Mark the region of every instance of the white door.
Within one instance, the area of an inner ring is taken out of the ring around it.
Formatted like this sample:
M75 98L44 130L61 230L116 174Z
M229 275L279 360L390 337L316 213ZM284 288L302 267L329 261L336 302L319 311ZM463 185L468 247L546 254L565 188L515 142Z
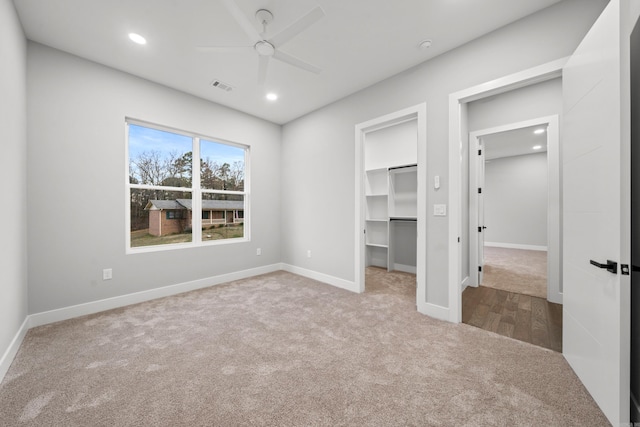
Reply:
M485 180L485 149L484 144L480 139L479 147L478 170L478 174L477 178L478 182L478 186L481 190L479 191L478 198L478 264L479 262L478 285L482 284L484 271L484 241L485 243L484 234L485 227L484 218L484 202Z
M563 157L564 271L563 354L611 423L616 426L629 421L629 279L620 274L620 263L628 264L629 250L628 232L629 170L624 166L625 156L630 146L625 121L629 106L624 102L630 89L624 66L627 46L621 34L625 33L623 20L629 0L612 0L570 59L563 71ZM617 273L613 273L591 264L591 260L604 265L608 259L618 263Z

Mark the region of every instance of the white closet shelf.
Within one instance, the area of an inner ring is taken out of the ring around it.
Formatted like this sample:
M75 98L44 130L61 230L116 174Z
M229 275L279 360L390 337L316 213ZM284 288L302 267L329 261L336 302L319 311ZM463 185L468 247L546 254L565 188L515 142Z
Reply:
M370 243L366 243L366 246L372 247L385 248L385 249L388 248L388 245L380 244Z
M386 194L381 193L379 194L367 194L366 197L388 197L388 194L384 193Z
M366 169L365 172L368 173L386 173L388 169L387 167L382 167L380 168Z
M369 222L381 222L386 223L387 221L387 219L385 218L367 218L366 221Z

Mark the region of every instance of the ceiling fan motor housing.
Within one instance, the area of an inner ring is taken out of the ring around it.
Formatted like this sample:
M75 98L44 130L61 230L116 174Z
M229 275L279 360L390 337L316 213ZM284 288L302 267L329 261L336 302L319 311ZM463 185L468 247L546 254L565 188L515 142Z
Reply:
M275 52L275 48L272 44L267 41L263 40L258 42L254 45L255 50L257 51L259 55L264 56L272 56Z

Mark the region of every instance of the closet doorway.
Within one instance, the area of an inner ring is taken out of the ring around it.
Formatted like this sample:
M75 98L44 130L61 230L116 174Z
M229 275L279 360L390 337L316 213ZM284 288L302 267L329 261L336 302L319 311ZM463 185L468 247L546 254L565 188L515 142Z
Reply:
M361 292L365 292L367 275L374 275L378 277L384 273L399 272L415 275L417 303L425 300L425 251L426 245L425 230L426 198L424 185L426 174L424 166L426 158L426 105L420 105L369 121L356 126L356 220L357 226L356 247L356 282Z

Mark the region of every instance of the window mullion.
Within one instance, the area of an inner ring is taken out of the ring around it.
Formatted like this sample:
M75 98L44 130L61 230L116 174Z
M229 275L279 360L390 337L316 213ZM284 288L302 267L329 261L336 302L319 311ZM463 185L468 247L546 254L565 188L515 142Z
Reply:
M192 238L195 245L201 244L202 240L202 205L201 182L200 151L200 138L196 136L193 139L192 162L192 187L193 191L192 198Z

